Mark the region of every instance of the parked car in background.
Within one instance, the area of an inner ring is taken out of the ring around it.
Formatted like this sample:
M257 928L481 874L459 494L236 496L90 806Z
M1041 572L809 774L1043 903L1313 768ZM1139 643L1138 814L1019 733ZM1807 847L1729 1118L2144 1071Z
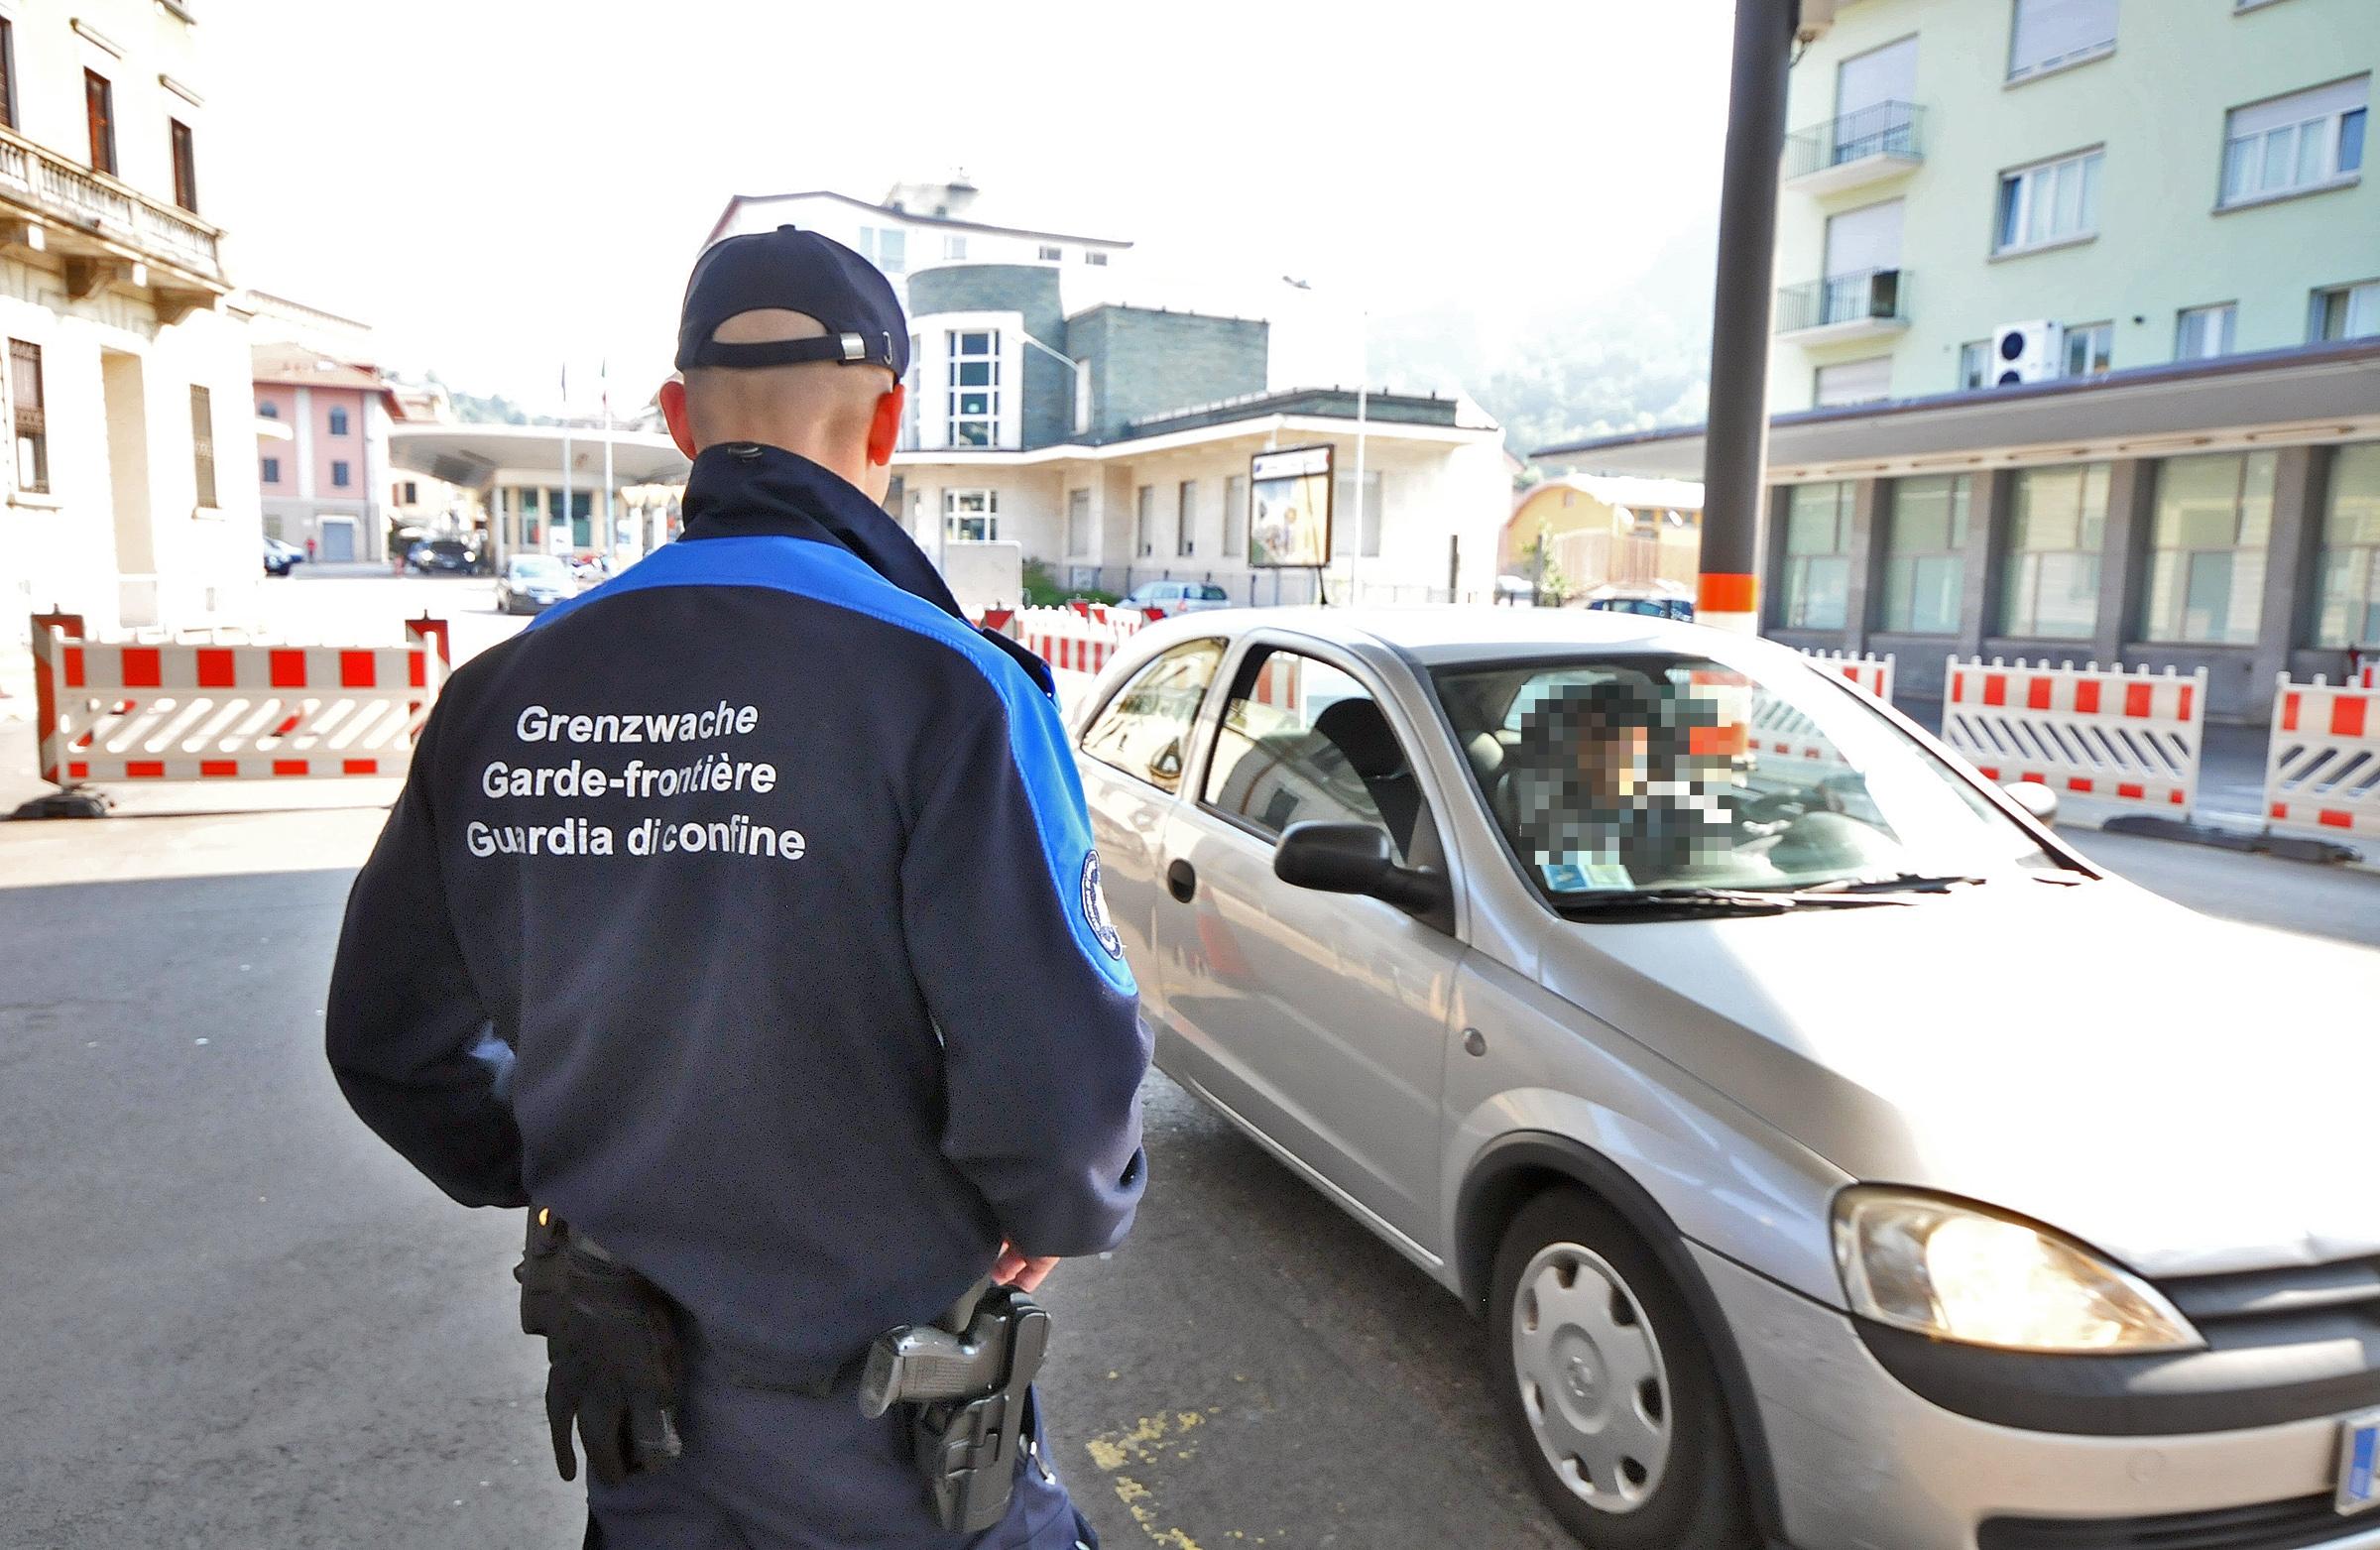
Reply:
M415 544L408 555L409 567L419 573L469 573L477 567L477 555L472 546L462 540L449 538L428 540Z
M1653 586L1610 584L1597 587L1585 595L1582 606L1593 611L1610 612L1689 622L1695 618L1695 603L1691 594L1683 587L1668 582Z
M1905 718L1773 643L1627 614L1512 609L1377 611L1243 610L1153 624L1128 641L1073 722L1111 926L1136 972L1160 1067L1489 1321L1485 1377L1540 1495L1584 1544L1661 1550L1757 1544L1955 1550L2380 1544L2380 1200L2369 1187L2369 1100L2360 1082L2380 978L2357 950L2204 918L2104 874L2030 815L2055 803L2046 787L2000 789Z
M570 572L561 559L548 554L532 553L510 555L497 583L496 598L499 611L508 614L539 612L554 603L575 594L576 586Z
M1233 607L1230 597L1220 585L1204 582L1169 580L1143 582L1125 596L1118 607L1144 611L1150 619L1172 618L1185 613Z
M265 573L270 576L288 577L295 566L304 562L306 557L302 548L267 535L264 538L263 564Z

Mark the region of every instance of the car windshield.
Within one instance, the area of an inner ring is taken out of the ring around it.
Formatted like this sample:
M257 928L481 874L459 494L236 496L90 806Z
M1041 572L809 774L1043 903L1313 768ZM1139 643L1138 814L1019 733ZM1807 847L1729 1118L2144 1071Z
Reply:
M1603 894L1685 889L1770 890L2051 872L2061 868L2018 825L1846 686L1794 662L1758 676L1712 659L1664 653L1613 653L1535 662L1440 667L1433 678L1483 797L1526 872L1554 902Z
M515 578L524 580L560 579L565 572L558 559L543 555L515 556L509 563L509 571Z

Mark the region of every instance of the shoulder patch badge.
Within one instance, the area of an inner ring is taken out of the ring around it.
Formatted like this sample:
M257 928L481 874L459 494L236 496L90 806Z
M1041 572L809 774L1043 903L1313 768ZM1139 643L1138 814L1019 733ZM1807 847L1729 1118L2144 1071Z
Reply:
M1097 941L1113 957L1121 960L1124 956L1120 937L1112 924L1101 884L1101 868L1097 852L1094 848L1086 854L1080 878L1081 907L1085 921Z

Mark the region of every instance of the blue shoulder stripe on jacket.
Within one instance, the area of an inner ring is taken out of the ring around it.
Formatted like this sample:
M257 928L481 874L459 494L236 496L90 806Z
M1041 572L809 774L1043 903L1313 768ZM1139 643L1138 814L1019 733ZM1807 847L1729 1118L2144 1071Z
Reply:
M1097 885L1088 861L1093 847L1081 785L1055 705L1015 662L965 623L889 582L848 550L814 540L763 535L667 543L605 584L541 612L527 628L532 631L610 597L638 591L684 586L766 587L864 615L936 641L963 656L983 674L1003 700L1012 754L1030 800L1052 886L1078 947L1111 985L1126 995L1137 994L1130 968L1101 941L1085 895Z

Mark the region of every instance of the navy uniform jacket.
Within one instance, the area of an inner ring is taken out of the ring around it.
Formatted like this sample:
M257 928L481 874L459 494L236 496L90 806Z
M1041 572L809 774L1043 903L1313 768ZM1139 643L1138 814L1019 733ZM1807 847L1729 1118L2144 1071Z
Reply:
M469 1205L545 1205L660 1285L743 1374L765 1381L813 1382L891 1326L934 1316L987 1271L1004 1238L1027 1255L1081 1255L1112 1249L1128 1232L1144 1182L1136 1093L1149 1056L1132 980L1105 911L1080 786L1038 660L970 627L915 544L849 483L792 453L746 444L705 450L690 475L684 537L457 670L428 718L403 794L350 898L326 1015L329 1060L360 1117L450 1195Z

